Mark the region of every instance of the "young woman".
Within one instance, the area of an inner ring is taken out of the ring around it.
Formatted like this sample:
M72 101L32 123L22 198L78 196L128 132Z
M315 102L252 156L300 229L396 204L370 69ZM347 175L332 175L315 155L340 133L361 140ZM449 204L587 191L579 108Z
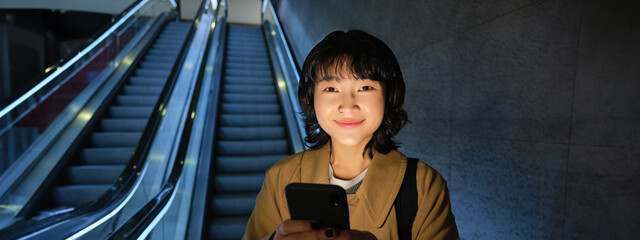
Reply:
M407 121L407 113L402 109L405 87L399 65L392 51L380 40L362 31L353 30L348 32L337 31L328 35L310 51L303 65L298 96L304 112L307 138L310 149L283 159L268 170L261 190L257 197L255 207L248 223L244 239L399 239L394 202L401 186L408 160L404 155L395 150L399 147L392 139ZM351 230L325 228L312 221L291 220L289 214L284 193L284 187L293 182L332 184L341 185L347 192ZM458 233L451 209L445 180L434 169L419 161L416 173L417 199L418 209L411 228L411 239L458 239Z

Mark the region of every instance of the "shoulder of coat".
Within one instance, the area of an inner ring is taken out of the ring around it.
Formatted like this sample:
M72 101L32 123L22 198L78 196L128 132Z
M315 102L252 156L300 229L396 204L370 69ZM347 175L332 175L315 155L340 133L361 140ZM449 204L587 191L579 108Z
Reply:
M419 185L422 180L422 183L428 186L444 187L447 184L445 180L441 174L435 169L426 163L422 161L418 161L416 177Z

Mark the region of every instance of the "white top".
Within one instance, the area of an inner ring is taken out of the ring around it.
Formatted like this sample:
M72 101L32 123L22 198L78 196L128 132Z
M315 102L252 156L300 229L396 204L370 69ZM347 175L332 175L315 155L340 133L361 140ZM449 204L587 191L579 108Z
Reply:
M333 169L330 163L329 170L329 179L331 184L340 186L346 190L360 183L363 179L367 172L368 168L364 170L364 171L354 178L350 180L344 180L336 178L333 173Z

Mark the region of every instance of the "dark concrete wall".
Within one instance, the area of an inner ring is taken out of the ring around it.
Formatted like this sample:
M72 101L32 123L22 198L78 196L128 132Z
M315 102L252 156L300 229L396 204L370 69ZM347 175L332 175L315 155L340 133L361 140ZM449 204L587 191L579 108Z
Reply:
M417 157L439 170L448 181L453 209L463 239L633 239L640 235L640 16L639 1L579 0L575 1L533 0L508 1L440 0L412 1L360 0L349 1L279 0L275 5L299 63L320 39L332 30L362 29L379 37L395 51L404 73L407 89L405 106L412 121L397 137L403 142L401 150L407 155Z

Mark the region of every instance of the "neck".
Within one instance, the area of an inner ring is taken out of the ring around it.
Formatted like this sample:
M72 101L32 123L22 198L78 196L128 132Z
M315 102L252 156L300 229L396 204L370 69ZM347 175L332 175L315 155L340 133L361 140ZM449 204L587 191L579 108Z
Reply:
M337 143L337 141L331 141L331 150L330 163L333 169L335 177L344 180L349 180L354 178L367 169L370 163L371 159L368 154L363 154L364 149L368 141L361 144L363 146L344 146Z

